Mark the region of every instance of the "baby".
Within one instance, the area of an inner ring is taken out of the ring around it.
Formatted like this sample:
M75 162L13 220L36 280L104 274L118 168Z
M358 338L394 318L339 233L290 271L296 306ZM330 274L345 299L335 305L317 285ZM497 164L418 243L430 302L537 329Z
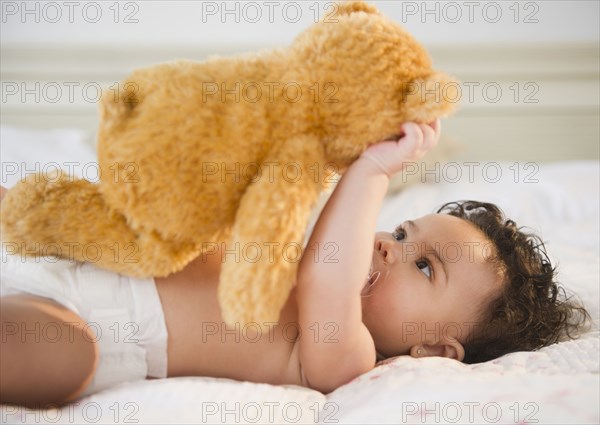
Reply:
M299 264L297 279L278 322L253 326L224 326L217 301L219 270L224 261L235 261L232 247L222 245L208 255L202 255L181 271L166 278L137 280L98 269L91 264L10 254L10 245L3 246L2 265L0 402L35 406L68 402L123 381L181 376L209 376L275 384L299 384L327 393L375 367L378 360L406 354L413 357L442 356L470 363L485 361L513 351L533 350L575 335L589 317L584 308L566 299L554 280L554 272L539 238L523 233L492 204L469 201L447 204L435 214L404 222L391 233L375 231L376 220L391 177L402 170L404 164L419 160L440 138L440 125L438 120L430 125L404 123L400 140L381 142L370 147L345 172L317 221L306 247L319 247L322 251L306 250ZM324 249L335 246L334 255Z

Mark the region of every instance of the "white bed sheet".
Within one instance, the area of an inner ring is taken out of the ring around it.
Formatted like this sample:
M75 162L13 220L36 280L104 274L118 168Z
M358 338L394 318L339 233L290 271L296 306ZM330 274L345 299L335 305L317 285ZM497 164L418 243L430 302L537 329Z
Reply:
M190 377L127 383L88 397L73 405L59 409L33 410L7 405L0 406L0 423L331 423L573 423L599 423L599 335L597 326L579 340L560 343L534 352L513 353L483 364L467 365L441 358L414 359L407 357L394 359L327 395L298 386L276 386L214 378ZM517 224L529 226L546 240L550 258L559 265L559 279L567 289L579 294L597 324L600 315L599 290L600 269L599 161L594 160L531 165L507 163L458 164L463 178L457 180L456 165L440 166L437 180L430 172L427 179L435 182L413 185L385 201L378 223L379 229L391 229L403 220L430 213L447 200L473 199L497 203ZM0 133L2 162L2 185L10 187L27 172L58 166L92 180L96 178L94 167L95 154L89 133L68 129L35 131L3 126Z

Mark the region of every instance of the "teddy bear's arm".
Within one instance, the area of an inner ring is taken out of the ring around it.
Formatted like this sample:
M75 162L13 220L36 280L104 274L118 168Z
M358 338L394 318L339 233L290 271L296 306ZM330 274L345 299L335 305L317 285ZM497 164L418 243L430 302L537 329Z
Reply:
M281 310L295 281L297 268L302 251L302 244L310 214L322 188L322 174L313 172L316 166L323 166L325 161L321 145L316 138L309 136L301 136L288 141L263 162L262 172L256 180L249 185L241 201L230 236L231 250L226 256L221 271L219 289L219 300L224 320L228 323L264 323L277 321Z

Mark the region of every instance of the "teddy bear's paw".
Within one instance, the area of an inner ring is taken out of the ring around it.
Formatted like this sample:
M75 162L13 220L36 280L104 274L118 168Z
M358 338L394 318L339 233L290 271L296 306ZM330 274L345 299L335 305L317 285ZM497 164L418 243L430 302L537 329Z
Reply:
M0 222L3 244L27 255L59 255L59 231L57 225L63 215L64 208L68 208L68 204L63 203L63 197L66 190L76 179L59 170L46 173L30 174L18 183L8 192L1 205Z
M286 261L275 261L281 253L274 250L273 262L261 262L251 263L246 261L234 262L225 262L221 270L218 294L223 320L230 325L238 324L242 326L252 324L259 327L263 330L278 323L281 310L285 304L291 290L297 270L297 263Z
M131 252L128 260L133 266L130 273L138 277L164 277L181 270L201 254L201 246L193 242L164 240L156 231L144 231L140 232L138 228L137 238L131 244Z
M16 184L8 193L2 204L3 217L3 221L6 225L15 226L34 211L43 207L46 200L54 198L60 195L65 185L75 179L59 170L54 170L46 173L42 173L30 174Z

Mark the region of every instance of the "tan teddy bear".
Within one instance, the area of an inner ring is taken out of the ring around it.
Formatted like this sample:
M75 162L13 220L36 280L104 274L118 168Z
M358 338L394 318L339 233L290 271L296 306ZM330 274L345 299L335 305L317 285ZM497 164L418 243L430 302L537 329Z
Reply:
M3 240L17 244L23 253L55 254L85 262L89 246L100 247L101 255L94 254L97 266L136 277L164 276L179 270L200 254L223 240L248 254L222 264L218 297L226 323L271 322L276 321L294 283L299 254L312 206L337 173L342 173L369 145L398 135L401 124L407 121L429 122L453 110L453 80L433 70L427 52L401 27L364 2L341 3L334 12L299 35L290 47L229 58L213 58L204 62L178 61L138 70L123 83L117 97L112 91L102 96L98 148L101 179L99 185L65 176L30 176L10 191L2 205L1 217Z

